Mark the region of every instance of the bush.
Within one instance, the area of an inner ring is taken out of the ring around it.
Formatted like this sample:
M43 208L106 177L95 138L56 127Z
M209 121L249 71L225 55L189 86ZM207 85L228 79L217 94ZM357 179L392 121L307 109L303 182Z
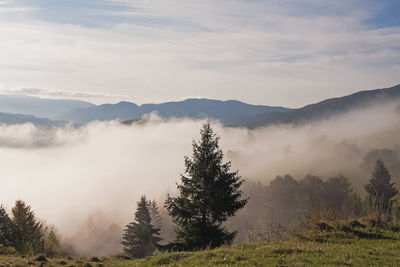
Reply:
M9 246L5 246L2 244L0 244L0 255L12 255L16 254L16 252L15 248Z

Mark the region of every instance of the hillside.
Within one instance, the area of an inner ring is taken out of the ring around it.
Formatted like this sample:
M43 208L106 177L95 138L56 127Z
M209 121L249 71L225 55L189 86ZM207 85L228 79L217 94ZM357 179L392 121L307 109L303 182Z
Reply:
M42 117L51 119L55 119L65 113L79 108L87 108L95 106L94 104L88 102L76 100L51 99L47 99L36 97L17 95L0 95L0 112L8 113L19 114L31 115L37 117Z
M246 104L242 102L233 100L225 101L206 99L188 99L183 101L162 103L163 104L146 104L139 106L133 103L127 102L121 102L117 104L106 104L87 108L83 108L72 111L58 117L58 119L72 121L80 123L86 123L95 120L112 120L116 119L125 120L137 119L148 113L155 112L163 118L169 118L173 117L182 118L186 117L195 119L202 118L211 118L220 120L223 124L236 124L248 118L258 114L263 114L271 112L284 112L290 110L286 108Z
M329 224L321 223L317 225L317 229L310 230L288 240L237 245L234 246L196 252L187 252L167 253L143 259L133 260L120 256L99 258L80 258L50 259L43 263L36 261L37 257L29 258L21 258L14 256L0 256L0 265L23 266L139 266L398 266L400 255L400 227L377 228L361 224L356 221L345 224Z
M347 96L329 99L297 109L286 112L277 112L261 114L256 115L241 123L240 125L252 128L262 127L275 124L306 123L312 121L324 119L328 118L332 116L347 112L353 109L365 107L373 103L382 103L400 98L400 84L390 88L362 91Z

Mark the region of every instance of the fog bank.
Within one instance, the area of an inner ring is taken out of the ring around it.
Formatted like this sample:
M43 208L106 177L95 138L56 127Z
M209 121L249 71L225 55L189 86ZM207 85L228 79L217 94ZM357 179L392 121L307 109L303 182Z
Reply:
M78 129L70 127L50 129L39 129L30 124L12 126L0 125L0 178L2 182L0 202L10 209L16 199L22 199L32 206L38 216L56 227L66 241L77 235L91 241L83 246L73 248L82 253L104 241L93 241L93 232L110 233L116 245L109 248L99 247L95 250L103 255L118 250L118 234L127 223L133 220L137 200L143 193L150 199L159 199L168 192L174 193L184 167L184 155L191 155L192 139L198 139L202 121L183 119L163 120L152 114L146 123L127 126L117 122L95 122ZM274 126L253 130L242 128L226 128L217 122L212 122L213 128L221 138L220 143L226 157L245 179L261 181L266 184L277 175L289 173L299 178L310 173L327 177L339 174L347 175L358 189L367 181L369 165L364 162L369 151L386 149L393 152L395 162L400 150L400 121L399 102L392 102L384 105L371 106L367 109L358 110L326 120L300 126Z

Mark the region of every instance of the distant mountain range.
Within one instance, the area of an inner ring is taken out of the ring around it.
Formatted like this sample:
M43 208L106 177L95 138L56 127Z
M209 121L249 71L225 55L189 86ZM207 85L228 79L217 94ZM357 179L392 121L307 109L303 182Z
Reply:
M39 118L31 115L13 114L0 112L0 123L1 123L9 125L15 125L27 123L31 123L38 127L43 128L56 127L60 127L64 126L68 124L68 122L64 121L59 121L51 120L47 118Z
M95 106L94 104L87 102L76 100L49 99L45 99L37 97L26 96L16 95L0 95L0 112L18 114L23 114L52 119L56 119L62 115L73 110L81 108L87 108Z
M301 124L318 120L326 119L333 116L350 111L357 108L367 107L372 104L382 103L393 100L400 99L400 85L395 86L390 88L362 91L343 97L329 99L286 112L275 112L256 115L241 123L240 126L245 126L249 128L255 128L262 127L274 124L294 124L292 123Z
M236 125L244 120L259 114L265 114L271 112L285 112L291 110L287 108L256 105L252 105L233 100L225 101L205 99L187 99L187 100L176 102L170 102L159 104L146 104L139 106L133 103L127 102L121 102L117 104L107 104L86 108L78 109L67 113L57 119L71 121L81 123L85 123L96 120L102 121L107 120L120 119L121 121L140 118L144 115L155 111L161 118L169 118L173 117L180 118L211 118L219 120L226 125Z
M194 119L209 118L220 120L225 126L256 128L276 124L301 124L326 118L374 103L383 103L390 100L400 99L400 84L391 88L362 91L351 95L326 100L297 109L247 104L239 101L231 100L225 101L206 99L189 99L182 101L157 104L145 104L139 106L130 102L122 102L114 104L95 105L87 102L74 100L43 99L36 97L0 95L0 123L11 124L18 124L29 122L39 126L63 126L69 121L77 125L84 124L92 121L121 120L128 124L132 122L137 122L146 114L156 112L161 118L190 118Z

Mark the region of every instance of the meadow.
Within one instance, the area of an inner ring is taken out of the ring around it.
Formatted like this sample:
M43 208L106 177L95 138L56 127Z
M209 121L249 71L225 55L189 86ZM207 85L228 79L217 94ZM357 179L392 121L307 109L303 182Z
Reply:
M122 255L99 258L52 258L43 259L35 257L0 256L0 266L74 266L78 267L103 266L235 266L358 266L400 266L400 227L394 226L373 226L357 221L352 221L345 223L317 223L310 229L286 240L235 245L194 252L176 252L164 253L140 259L130 259Z

